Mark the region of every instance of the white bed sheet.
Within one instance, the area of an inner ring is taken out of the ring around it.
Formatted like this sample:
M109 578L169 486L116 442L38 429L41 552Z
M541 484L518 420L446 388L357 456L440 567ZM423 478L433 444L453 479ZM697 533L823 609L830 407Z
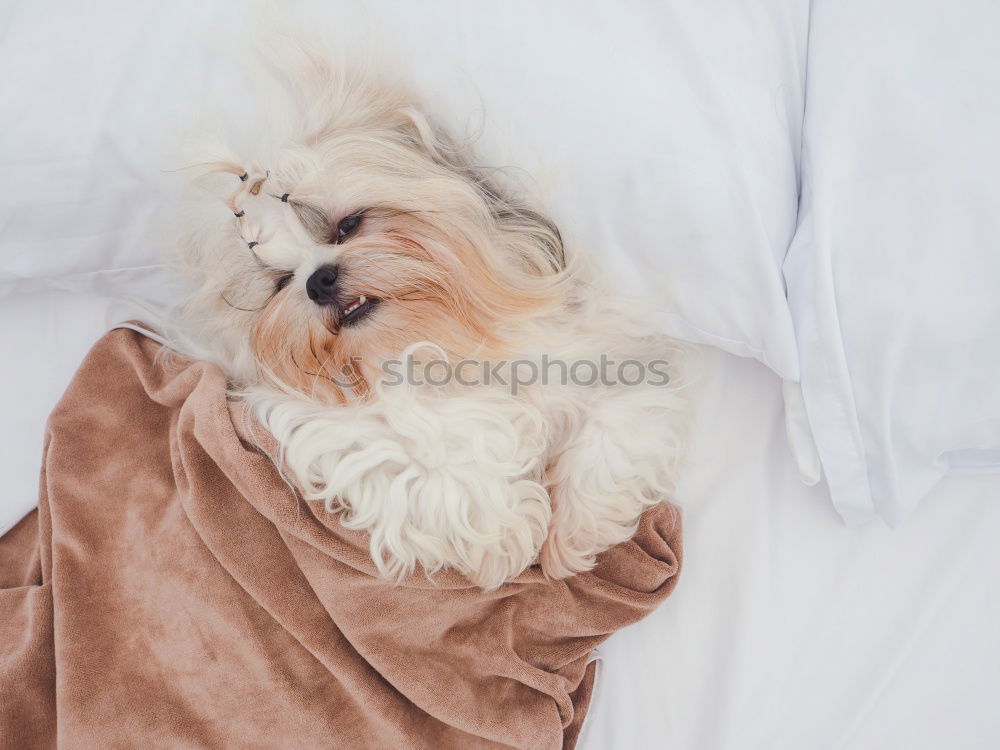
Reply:
M734 750L882 750L983 749L1000 747L1000 598L996 595L1000 558L1000 477L949 478L895 531L878 524L845 528L830 503L826 485L802 486L786 445L780 380L756 362L708 351L709 382L699 395L698 418L688 474L679 493L685 506L685 563L676 592L651 617L615 635L603 648L602 676L583 748Z
M93 295L80 295L49 290L0 298L0 351L4 360L0 373L0 411L4 416L0 426L0 476L4 477L4 494L0 499L0 535L37 505L41 456L47 418L88 349L105 330L113 304L109 299Z

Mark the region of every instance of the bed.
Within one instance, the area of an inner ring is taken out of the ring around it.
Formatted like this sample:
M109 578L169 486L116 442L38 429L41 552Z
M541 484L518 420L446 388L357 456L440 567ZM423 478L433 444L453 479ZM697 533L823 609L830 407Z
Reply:
M694 343L703 370L690 458L677 498L685 509L685 568L676 593L649 618L615 635L602 649L597 686L580 748L990 748L1000 746L1000 597L996 596L1000 556L1000 476L991 471L995 386L977 401L976 471L942 471L904 494L856 494L839 470L829 413L816 406L836 400L826 371L811 365L825 318L806 309L823 295L795 280L821 284L825 269L801 259L808 248L857 240L831 206L845 183L827 178L835 165L864 156L826 156L823 111L838 111L836 64L812 64L809 50L838 50L837 37L863 25L864 4L774 0L766 5L608 2L585 3L415 4L388 2L291 3L293 15L391 37L434 103L452 116L478 101L483 148L496 160L531 170L568 237L597 249L626 282L654 292L665 274L677 304L663 310L663 326ZM114 322L135 313L118 299L164 300L171 292L157 255L180 183L168 178L170 137L188 123L195 102L211 101L235 118L249 115L240 109L237 42L249 23L241 5L205 0L145 8L113 0L81 8L10 0L0 10L6 28L0 50L5 79L0 89L0 351L5 352L1 470L10 479L0 505L0 534L34 507L45 418L89 347ZM970 2L939 28L944 52L950 39L974 58L937 55L975 78L991 60L983 86L1000 81L1000 63L986 44L1000 17L988 4ZM962 236L961 248L996 243L995 186L950 219L979 233ZM987 103L971 101L984 127L999 121ZM927 3L915 3L914 23L936 23ZM896 443L890 464L910 477ZM953 28L959 21L980 34L970 41ZM885 0L879 24L902 7ZM863 139L844 138L839 149L864 146ZM976 353L968 367L991 366ZM971 193L989 181L963 182ZM857 48L849 59L864 74ZM712 247L741 258L713 257ZM996 308L977 310L988 323ZM844 340L845 361L856 355Z

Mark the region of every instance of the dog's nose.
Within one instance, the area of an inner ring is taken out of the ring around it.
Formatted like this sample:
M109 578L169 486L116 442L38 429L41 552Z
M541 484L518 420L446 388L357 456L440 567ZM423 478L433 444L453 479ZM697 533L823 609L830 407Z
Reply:
M327 305L334 302L338 270L336 266L328 265L319 268L311 274L306 283L306 291L309 298L318 305Z

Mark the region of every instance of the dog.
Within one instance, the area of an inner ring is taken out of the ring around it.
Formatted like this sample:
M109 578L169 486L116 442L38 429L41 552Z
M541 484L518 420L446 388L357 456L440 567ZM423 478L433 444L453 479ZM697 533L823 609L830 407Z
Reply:
M277 464L307 501L321 501L347 527L367 532L375 566L388 579L454 568L485 589L495 588L535 563L553 580L591 569L598 553L631 537L644 510L673 496L689 411L682 378L683 347L657 331L639 301L620 296L592 260L566 246L555 224L499 172L479 166L471 146L454 138L426 113L408 87L369 66L349 67L302 49L281 77L289 103L279 106L283 129L257 153L215 152L205 160L197 181L210 189L198 197L172 250L174 265L190 290L171 312L165 325L169 345L186 356L213 361L226 373L232 392L278 442ZM211 184L224 191L210 200Z

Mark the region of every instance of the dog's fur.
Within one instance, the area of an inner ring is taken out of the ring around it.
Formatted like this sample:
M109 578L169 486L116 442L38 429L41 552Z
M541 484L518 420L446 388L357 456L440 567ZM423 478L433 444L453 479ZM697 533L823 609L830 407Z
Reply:
M320 500L348 526L369 532L372 558L387 577L401 576L420 566L428 573L454 567L484 587L493 587L537 561L551 578L590 569L597 553L631 536L643 509L672 495L687 409L677 370L679 347L646 324L633 301L617 300L595 272L565 248L557 228L430 121L411 93L366 68L351 70L304 51L285 67L293 102L285 109L292 126L269 153L213 157L204 172L228 184L226 201L206 201L177 246L177 265L194 290L169 318L168 338L181 353L217 362L280 446L280 460L308 500ZM405 357L419 372L432 358L481 362L504 360L599 361L602 354L617 360L670 360L670 385L529 384L515 394L503 384L387 385L382 379L384 364ZM307 294L306 282L321 265L338 268L334 305L318 306ZM361 296L375 301L362 321L345 324L343 309Z

